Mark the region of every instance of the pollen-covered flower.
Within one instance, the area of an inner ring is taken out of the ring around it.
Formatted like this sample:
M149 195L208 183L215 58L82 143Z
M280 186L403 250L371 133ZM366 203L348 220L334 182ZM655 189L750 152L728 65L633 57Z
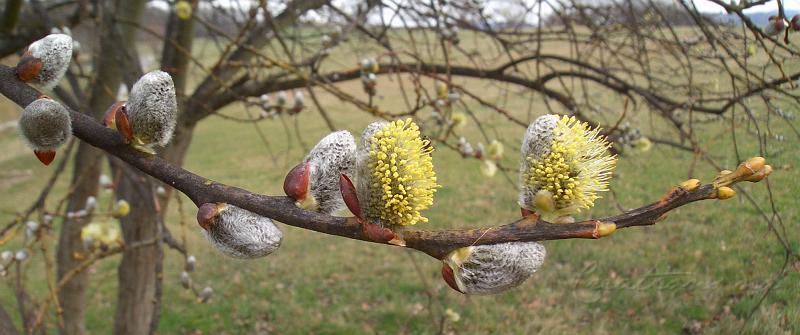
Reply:
M617 159L608 152L609 142L599 133L599 129L591 129L588 124L579 121L573 117L564 116L560 118L555 115L543 115L528 127L522 146L522 159L520 169L520 182L521 186L519 205L523 208L538 212L546 220L552 220L562 216L567 216L592 207L595 200L599 198L598 192L606 191L611 174Z
M367 127L362 136L363 145L358 154L358 194L365 217L373 220L377 219L387 224L404 226L429 221L420 212L433 205L433 195L438 187L432 162L430 140L420 138L419 127L410 119L391 122L376 122Z

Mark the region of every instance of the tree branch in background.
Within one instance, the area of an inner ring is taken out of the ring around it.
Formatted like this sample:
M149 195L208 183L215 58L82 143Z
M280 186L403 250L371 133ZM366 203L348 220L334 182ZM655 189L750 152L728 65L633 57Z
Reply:
M187 195L197 206L211 202L222 202L231 204L290 225L323 233L359 240L370 241L362 232L361 225L353 218L339 218L302 210L294 205L294 201L285 196L268 196L255 194L243 189L215 182L171 164L157 156L148 157L124 144L121 137L114 131L104 127L95 120L81 113L71 111L74 136L119 158L143 172L160 180ZM507 224L487 228L438 231L404 229L400 234L408 247L421 251L436 258L441 258L454 249L466 246L518 241L534 241L577 238L599 238L612 233L615 229L651 225L664 218L667 212L693 202L719 198L718 185L709 184L701 186L697 185L673 188L669 193L657 202L615 216L567 224L554 224L539 220L533 216ZM0 92L22 107L26 106L37 98L41 93L17 80L11 67L1 67L0 72Z

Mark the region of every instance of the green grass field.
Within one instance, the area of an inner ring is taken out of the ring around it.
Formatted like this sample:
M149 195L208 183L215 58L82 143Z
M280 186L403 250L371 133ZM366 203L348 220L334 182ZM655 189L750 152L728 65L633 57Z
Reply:
M800 332L800 264L793 264L746 324L747 317L782 268L785 253L758 210L741 195L726 201L706 201L682 207L654 227L624 229L602 240L570 240L546 242L549 257L541 271L519 288L494 296L466 297L452 290L439 277L440 262L421 253L329 236L283 225L284 244L274 255L251 261L229 259L216 252L202 237L194 220L195 209L185 198L188 248L199 260L193 279L201 288L208 284L216 291L210 303L202 304L178 283L183 261L180 254L167 249L160 333L233 334L267 332L297 334L410 333L600 333L678 333L685 329L701 327L708 334L729 334L743 328L748 333L791 334ZM303 143L310 147L328 131L313 106L294 118L287 117L288 131L278 118L254 124L236 123L212 115L198 126L184 168L214 180L265 194L281 194L284 174L305 155L292 123L299 121ZM425 229L490 226L510 222L518 217L515 186L500 174L488 179L480 173L478 160L465 160L449 149L439 148L433 157L441 186ZM692 176L708 183L717 172L701 161L692 170L693 154L657 144L650 152L621 157L611 188L591 211L580 217L603 216L646 204L660 198L670 187ZM783 221L792 249L800 253L798 165L800 149L788 125L772 120L771 129L788 137L786 142L770 141L766 158L777 169L769 179L771 194L762 183L741 186L769 216L773 204ZM12 129L0 130L0 224L5 224L34 199L53 169L41 166ZM118 256L104 260L92 267L88 329L100 335L112 331ZM718 162L731 169L738 163L730 138L730 120L708 122L696 128L701 145ZM522 127L508 123L501 115L469 102L490 134L507 144L503 166L516 167ZM373 119L319 90L321 99L337 127L357 134ZM529 109L526 91L512 91L507 109L526 122L547 111L540 106ZM379 79L379 106L404 106L394 78ZM47 293L41 254L27 267L28 284L39 298ZM631 119L645 134L667 135L644 109ZM739 154L744 158L759 155L757 140L739 128ZM11 279L0 282L0 304L15 311ZM183 231L175 200L169 206L168 225L177 238ZM471 80L456 81L490 96L501 94L496 86ZM19 109L0 97L0 123L15 119ZM462 132L473 142L484 141L473 121ZM346 91L363 98L358 80L340 85ZM57 184L56 195L64 196L70 170ZM227 115L247 115L238 104L221 111ZM256 126L266 135L268 146L257 137ZM110 194L102 194L100 201L109 201ZM14 248L16 240L0 249Z

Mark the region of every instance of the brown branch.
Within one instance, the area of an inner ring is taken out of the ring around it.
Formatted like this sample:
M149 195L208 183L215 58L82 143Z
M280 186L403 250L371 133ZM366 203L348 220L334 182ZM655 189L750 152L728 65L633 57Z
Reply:
M361 240L369 241L362 233L361 227L354 218L338 218L304 210L295 206L293 200L283 196L268 196L252 193L246 190L213 181L173 165L158 157L148 157L124 144L117 133L100 125L97 121L81 113L71 111L74 136L115 156L184 193L197 205L209 202L226 202L290 225L323 233ZM444 231L404 230L401 234L408 247L421 251L435 258L441 258L454 249L467 246L517 241L534 241L579 238L602 238L603 224L613 223L619 228L653 225L671 210L696 201L714 198L717 194L713 185L703 185L690 192L677 187L660 201L615 216L568 224L555 224L536 220L531 217L507 224L488 228L448 230ZM41 93L16 79L13 69L0 66L0 92L19 105L26 106L37 98Z

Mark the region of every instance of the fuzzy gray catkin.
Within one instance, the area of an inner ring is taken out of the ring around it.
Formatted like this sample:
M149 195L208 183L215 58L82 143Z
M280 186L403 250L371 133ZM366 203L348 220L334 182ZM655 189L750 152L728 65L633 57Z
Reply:
M204 229L204 234L214 247L224 254L231 257L249 259L266 256L277 250L282 242L282 233L274 223L268 218L232 205L222 203L214 204L208 203L201 206L198 221Z
M53 88L60 80L68 69L73 54L72 50L73 46L72 38L68 35L64 34L50 34L41 39L34 42L28 47L28 51L32 57L39 59L43 63L41 70L35 78L37 82L47 89Z
M36 151L53 151L65 143L68 139L71 133L71 119L68 111L60 103L48 98L40 98L29 104L24 110L18 122L18 127L22 136L29 147Z
M157 144L165 147L171 140L176 123L177 109L176 94L172 78L168 73L157 70L148 73L141 77L133 86L130 92L126 108L134 137L145 145Z
M527 185L525 179L531 163L528 157L535 157L538 161L550 152L550 147L553 141L553 132L560 118L556 115L549 114L538 117L534 122L530 124L526 131L521 148L521 157L519 173L519 179L520 190L518 202L519 206L530 210L534 209L532 205L533 201L538 189L533 189Z
M346 208L339 187L340 174L344 174L351 178L355 177L355 158L356 144L352 135L347 131L337 131L326 136L313 148L305 158L305 162L309 163L310 172L309 179L309 188L310 196L314 197L317 205L316 211L330 215L338 213Z
M468 250L455 251L444 260L453 270L458 287L464 294L496 294L520 285L535 273L543 265L546 254L546 249L542 244L535 242L511 242L491 245L470 246Z

